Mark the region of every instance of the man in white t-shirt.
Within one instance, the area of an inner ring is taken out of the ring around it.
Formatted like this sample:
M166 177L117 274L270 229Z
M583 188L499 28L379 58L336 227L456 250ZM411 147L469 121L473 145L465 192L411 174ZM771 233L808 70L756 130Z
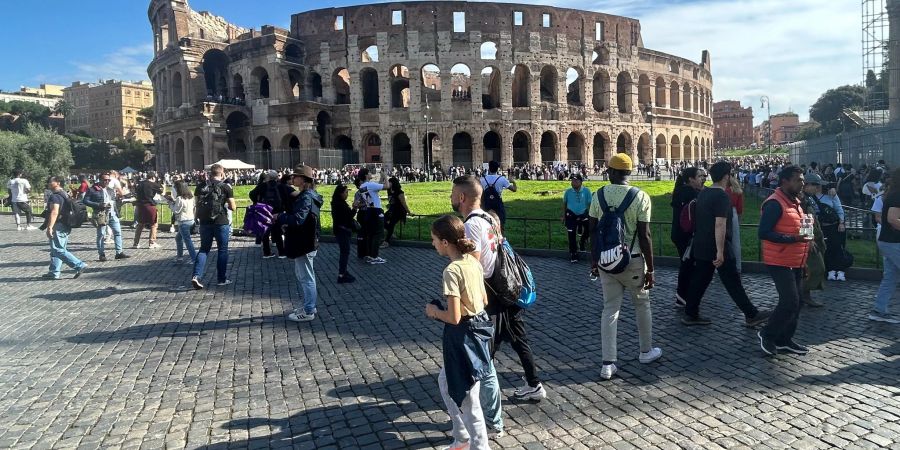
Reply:
M382 208L382 202L379 193L386 188L390 189L390 182L385 180L385 173L381 172L379 176L379 182L372 181L373 177L368 168L361 168L356 176L362 181L359 187L366 201L365 219L361 224L367 237L367 243L366 262L370 264L385 264L387 261L379 256L379 250L385 236L384 227L384 212Z
M32 210L29 203L29 199L28 195L31 191L31 186L28 180L24 176L23 171L17 171L16 177L10 180L7 187L10 194L11 203L18 232L19 231L37 229L31 225L33 218ZM23 214L26 220L25 226L20 222Z
M481 178L482 196L482 207L488 211L494 211L500 219L501 225L505 225L506 215L505 206L502 199L502 194L503 190L508 189L513 192L517 192L517 186L514 181L510 182L507 178L499 174L499 163L491 160L488 164L488 173L485 177Z

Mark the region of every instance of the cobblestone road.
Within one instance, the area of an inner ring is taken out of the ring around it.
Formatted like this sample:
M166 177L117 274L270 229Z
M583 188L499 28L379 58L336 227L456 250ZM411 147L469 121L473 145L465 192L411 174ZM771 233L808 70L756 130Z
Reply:
M187 291L189 267L172 265L173 235L162 235L163 250L136 250L126 264L96 262L92 230L77 230L71 248L91 266L80 279L45 281L36 278L47 269L47 247L40 232L11 232L7 221L0 235L0 448L430 448L448 444L449 423L435 382L440 362L440 326L422 316L422 305L437 295L443 260L430 250L393 247L383 252L390 264L365 267L352 260L358 284L336 285L336 245L324 244L316 261L320 289L319 318L308 324L287 323L283 317L296 290L289 260L263 260L250 239L238 238L232 247L231 286ZM585 267L558 260L529 257L540 287L539 307L528 314L532 344L550 395L543 403L504 403L509 435L493 443L499 448L900 448L900 327L865 320L876 286L870 283L831 284L823 297L827 308L802 312L798 340L813 347L809 356L763 359L752 330L744 328L738 311L716 280L702 308L715 323L709 327L683 328L672 305L674 272L658 269L659 285L653 292L655 342L665 351L662 360L649 366L638 364L636 330L630 305L624 308L620 328L620 373L614 380L600 383L600 285L587 280ZM499 357L500 382L507 396L520 381L517 357L507 346ZM745 276L752 298L760 305L773 306L775 289L767 276ZM208 266L207 281L216 268Z

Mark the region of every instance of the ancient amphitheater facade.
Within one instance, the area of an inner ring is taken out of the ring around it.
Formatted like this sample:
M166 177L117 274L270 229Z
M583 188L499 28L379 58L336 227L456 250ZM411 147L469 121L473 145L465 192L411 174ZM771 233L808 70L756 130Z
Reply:
M615 152L625 152L645 162L656 158L693 160L711 156L713 134L710 62L708 52L702 52L700 63L644 48L638 20L613 15L533 5L456 2L403 2L316 10L292 15L290 30L265 25L259 30L245 30L209 13L192 11L185 0L152 0L148 14L154 34L155 56L148 69L154 88L156 114L154 128L160 169L196 169L221 158L239 158L265 167L281 167L303 162L327 167L360 162L423 167L429 164L473 166L494 159L506 166L522 162L575 161L590 163L607 159Z

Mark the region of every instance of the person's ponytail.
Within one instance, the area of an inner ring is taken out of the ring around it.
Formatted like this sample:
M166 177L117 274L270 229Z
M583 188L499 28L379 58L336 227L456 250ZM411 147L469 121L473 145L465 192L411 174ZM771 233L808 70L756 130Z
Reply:
M466 238L462 238L457 240L455 245L459 251L463 254L467 254L476 250L476 246L473 240Z

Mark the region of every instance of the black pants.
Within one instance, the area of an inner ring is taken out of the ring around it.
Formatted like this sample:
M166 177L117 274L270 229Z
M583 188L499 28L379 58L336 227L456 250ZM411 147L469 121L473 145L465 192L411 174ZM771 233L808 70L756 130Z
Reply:
M368 208L366 222L362 226L366 228L367 242L367 255L376 259L379 255L380 246L384 238L385 234L384 223L384 213L382 209L378 208Z
M823 233L826 240L826 250L824 255L824 259L827 271L846 271L848 268L844 256L844 250L846 243L846 232L839 232L837 223L832 225L826 225L822 226Z
M357 215L357 219L361 227L357 234L357 258L363 258L369 255L369 242L367 220L367 215L368 209L359 211Z
M565 214L565 225L567 230L569 246L569 251L572 256L576 255L579 250L579 248L576 241L579 234L581 235L580 242L580 246L584 248L589 237L589 217L587 213L579 215L574 214L571 210L567 210Z
M531 388L540 383L531 349L526 337L523 309L512 305L495 314L491 314L491 318L494 323L495 332L491 347L491 355L492 359L502 343L507 340L518 356L524 372L526 381Z
M766 265L773 279L779 298L778 303L765 327L761 331L764 337L771 340L777 345L785 345L791 342L797 327L800 308L800 297L803 269Z
M352 235L351 231L337 228L336 227L335 232L336 239L338 243L340 252L339 257L339 275L346 275L350 250L350 243Z
M272 255L271 246L271 241L274 241L279 256L283 256L285 251L282 230L280 226L273 226L259 239L262 241L263 249L263 254L266 256Z
M396 214L389 210L385 217L384 222L385 236L384 241L390 242L393 237L394 231L397 224L401 222L404 218L400 214Z
M24 214L26 217L26 224L29 225L33 222L33 212L31 207L28 202L13 202L12 207L14 214L19 215Z
M712 261L698 260L693 260L690 282L687 291L685 314L696 318L699 314L699 307L702 299L712 280L713 275L717 270ZM731 298L747 319L753 318L759 312L750 300L743 286L740 274L737 270L736 260L732 258L726 258L723 264L718 269L719 278Z
M684 255L687 249L689 242L688 240L680 241L673 241L676 246L680 260L677 280L676 293L681 299L686 300L688 293L687 287L691 280L691 274L694 262L692 258L684 259Z

